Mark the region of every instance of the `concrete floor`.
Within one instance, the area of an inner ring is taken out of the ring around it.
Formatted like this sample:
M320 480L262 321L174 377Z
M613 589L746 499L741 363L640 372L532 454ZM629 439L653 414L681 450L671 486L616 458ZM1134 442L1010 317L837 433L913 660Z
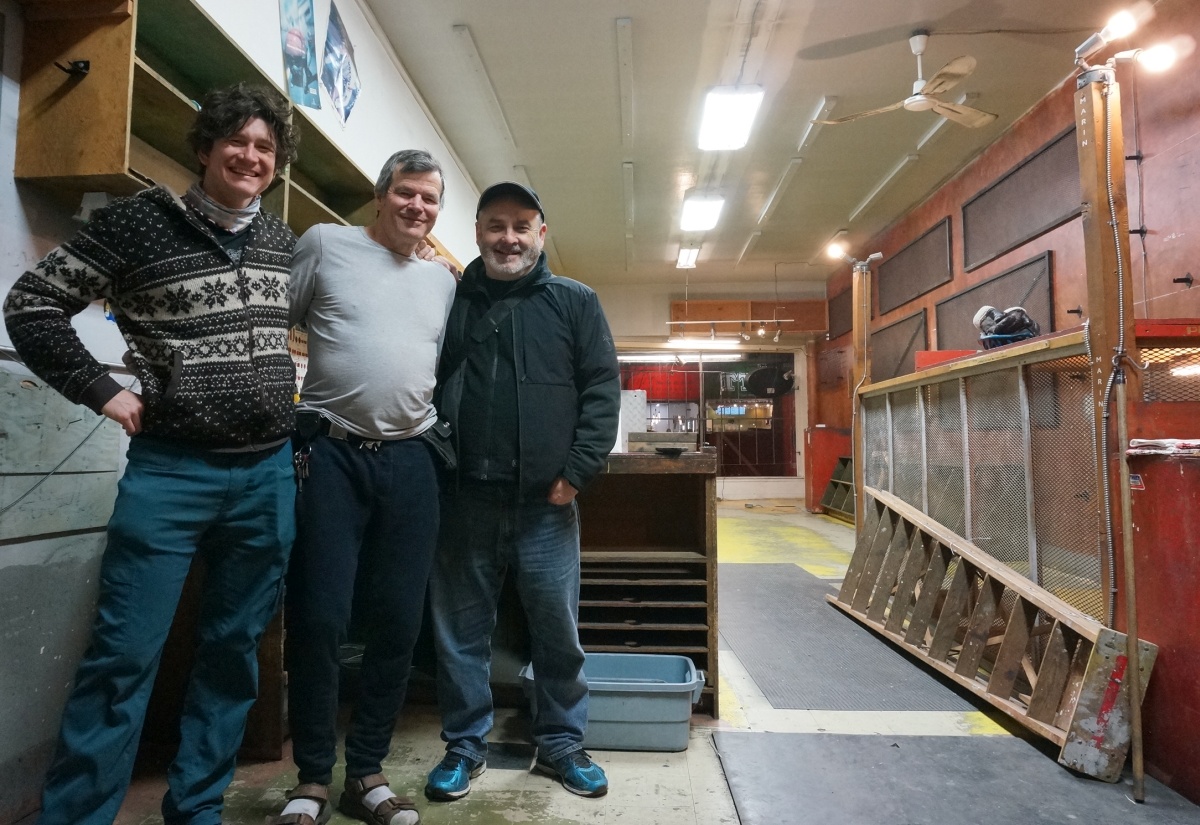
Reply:
M688 750L678 753L592 752L610 776L610 794L598 800L576 798L550 779L527 771L532 752L522 733L524 725L517 711L500 712L493 741L510 743L474 784L470 796L453 803L426 802L422 792L426 773L443 755L436 710L426 706L410 707L397 730L385 769L393 788L416 799L424 823L589 823L638 823L642 825L735 825L739 822L711 736L716 728L758 731L904 735L1010 735L985 712L910 712L779 710L772 708L731 650L720 651L722 720L693 716ZM853 529L828 517L811 515L796 501L722 502L719 507L719 556L722 563L795 563L816 576L835 582L842 578L853 548ZM285 793L294 782L294 770L286 754L284 761L241 766L228 793L225 821L234 825L258 825L281 809ZM158 776L137 779L117 819L117 825L149 825L162 822L157 810L164 783ZM333 825L353 822L335 812Z

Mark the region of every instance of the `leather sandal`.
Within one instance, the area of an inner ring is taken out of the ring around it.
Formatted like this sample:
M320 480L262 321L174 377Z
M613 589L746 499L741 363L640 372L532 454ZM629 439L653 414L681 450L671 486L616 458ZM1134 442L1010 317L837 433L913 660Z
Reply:
M326 825L331 818L332 810L328 802L328 786L314 783L306 783L297 786L290 791L286 797L289 802L296 799L304 799L313 801L318 803L320 807L316 819L305 813L282 814L269 819L266 825Z
M390 825L392 818L401 811L418 812L411 798L403 796L391 796L380 803L373 809L368 809L362 800L365 795L375 788L390 784L382 774L375 774L356 779L347 778L338 805L339 810L346 815L372 825Z

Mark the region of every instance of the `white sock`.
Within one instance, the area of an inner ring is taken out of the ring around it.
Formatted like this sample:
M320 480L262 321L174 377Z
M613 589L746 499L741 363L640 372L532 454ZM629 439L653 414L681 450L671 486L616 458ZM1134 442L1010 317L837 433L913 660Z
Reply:
M380 785L366 793L361 800L368 810L373 810L384 801L395 796L394 792L386 785ZM390 820L390 825L416 825L420 819L417 811L397 811Z
M307 798L297 798L289 801L283 810L281 815L298 814L308 814L315 822L320 811L320 803L314 800Z

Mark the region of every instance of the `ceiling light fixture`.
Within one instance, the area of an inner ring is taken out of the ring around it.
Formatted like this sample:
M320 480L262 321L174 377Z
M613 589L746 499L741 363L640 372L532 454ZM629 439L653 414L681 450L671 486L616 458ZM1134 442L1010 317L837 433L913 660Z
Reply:
M905 169L919 159L919 154L907 154L900 162L887 173L855 208L850 214L848 219L851 223L868 208L900 175Z
M474 78L479 92L499 133L510 149L516 149L516 144L494 86L489 77L480 54L467 25L459 24L451 28L458 40L461 55L469 72Z
M622 146L627 149L632 148L634 133L633 84L633 63L632 20L628 17L616 18L617 55Z
M724 203L724 198L710 195L693 195L685 199L680 224L681 230L685 232L698 231L706 231L715 227L719 219Z
M764 98L764 89L760 86L722 86L713 88L706 96L698 144L700 149L706 151L736 150L746 146L755 118Z
M687 269L695 268L700 248L698 247L681 247L678 254L676 268Z
M745 258L761 237L763 231L757 230L750 234L738 257L735 266L740 265Z
M757 335L761 338L766 336L766 329L765 324L761 323L760 324L757 331Z
M824 96L813 111L812 116L808 119L808 123L797 145L797 154L801 154L811 148L823 125L819 121L828 120L837 104L838 100L837 96Z
M773 343L778 343L780 340L782 331L781 327L777 327L776 333L773 338Z
M762 224L769 219L782 199L783 194L789 185L803 160L801 157L794 157L789 160L788 164L768 198L758 218L757 224Z
M635 210L634 193L634 163L626 161L622 165L622 181L625 225L627 229L632 229L634 225Z

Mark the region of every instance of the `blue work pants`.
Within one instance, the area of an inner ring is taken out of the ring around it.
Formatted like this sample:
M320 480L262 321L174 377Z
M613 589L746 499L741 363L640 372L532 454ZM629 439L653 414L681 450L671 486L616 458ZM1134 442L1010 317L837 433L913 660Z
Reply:
M127 790L147 707L163 649L193 558L201 552L207 564L197 628L195 659L182 710L180 748L169 769L162 814L167 825L220 825L224 790L232 778L248 711L257 697L257 647L263 632L278 607L282 579L294 535L294 480L289 445L258 453L215 453L138 435L131 440L126 471L121 479L101 566L98 604L90 644L80 664L63 714L60 735L44 787L40 825L111 825Z

